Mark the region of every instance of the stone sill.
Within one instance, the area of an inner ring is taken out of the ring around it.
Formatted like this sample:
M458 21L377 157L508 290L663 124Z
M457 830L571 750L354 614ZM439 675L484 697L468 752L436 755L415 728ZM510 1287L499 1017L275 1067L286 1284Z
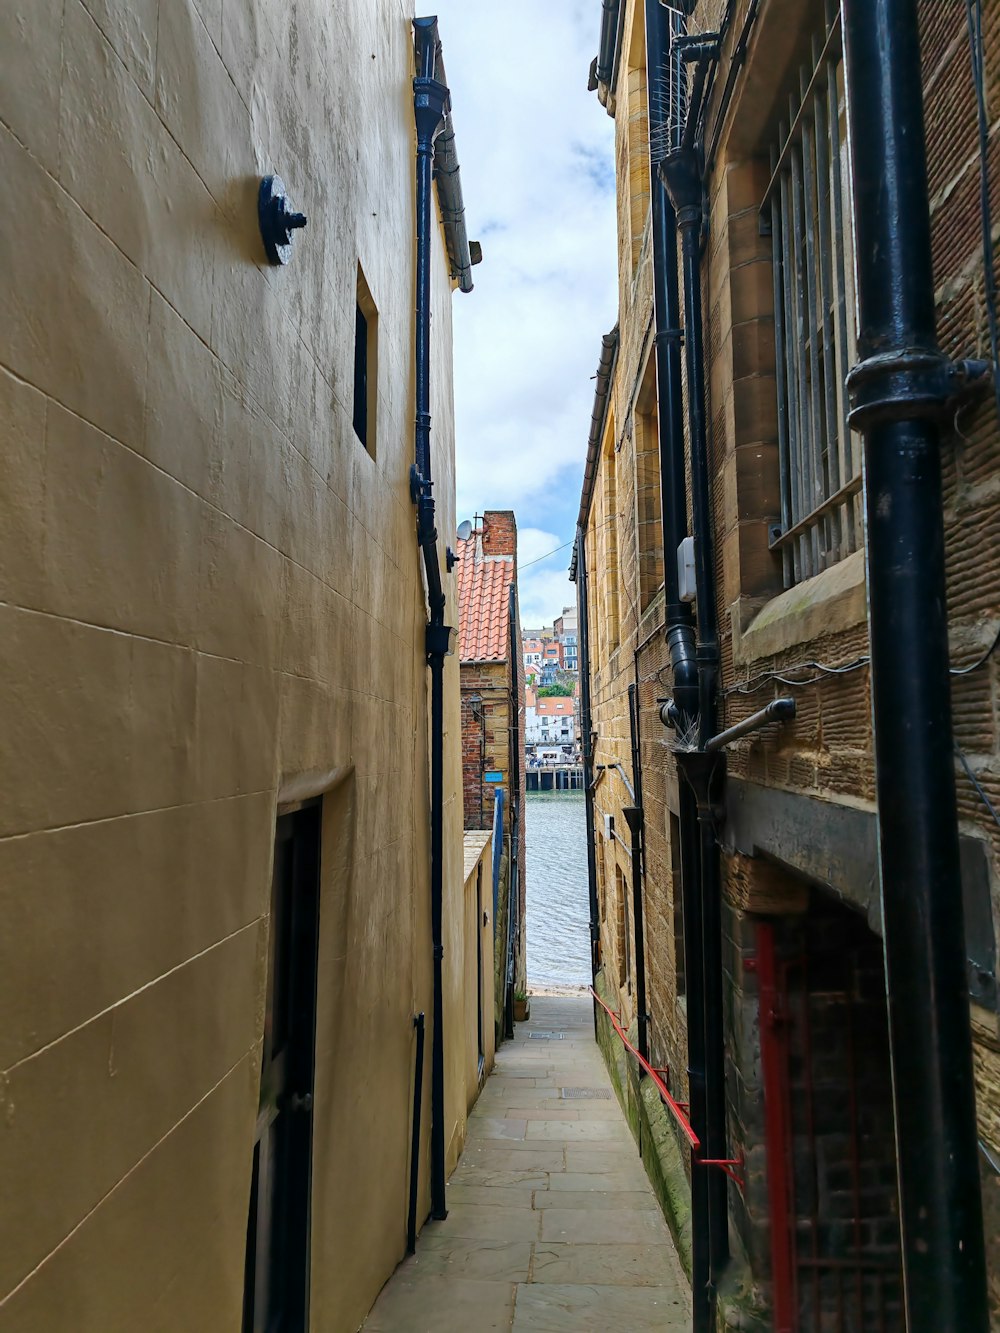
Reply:
M755 600L743 598L731 607L734 662L737 666L746 666L775 657L796 646L813 642L828 635L853 629L866 622L866 584L864 551L858 551L818 574L766 602L761 609Z

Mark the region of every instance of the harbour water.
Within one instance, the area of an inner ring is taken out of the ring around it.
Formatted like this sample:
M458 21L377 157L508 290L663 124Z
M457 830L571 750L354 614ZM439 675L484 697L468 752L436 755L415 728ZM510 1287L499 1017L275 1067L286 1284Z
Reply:
M529 988L585 988L590 982L590 960L585 797L581 792L529 793L526 797L526 897L527 973Z

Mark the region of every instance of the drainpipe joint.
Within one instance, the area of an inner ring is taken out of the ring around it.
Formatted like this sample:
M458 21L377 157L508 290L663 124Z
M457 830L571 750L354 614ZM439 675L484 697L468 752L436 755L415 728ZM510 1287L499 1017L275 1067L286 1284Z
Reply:
M417 132L417 153L426 157L432 153L434 140L446 115L450 112L450 92L446 86L435 79L417 76L413 79L414 110Z
M677 750L675 754L678 766L694 794L699 822L715 825L723 812L712 798L712 788L717 774L723 761L719 753L706 752L702 750Z
M697 152L692 148L681 148L667 154L659 166L660 179L669 196L677 217L678 226L683 230L696 222L700 228L702 216L702 182Z
M851 429L864 432L877 423L952 414L962 403L987 391L993 381L990 362L971 359L952 361L935 348L903 346L875 353L853 367L846 378L852 406L848 419Z

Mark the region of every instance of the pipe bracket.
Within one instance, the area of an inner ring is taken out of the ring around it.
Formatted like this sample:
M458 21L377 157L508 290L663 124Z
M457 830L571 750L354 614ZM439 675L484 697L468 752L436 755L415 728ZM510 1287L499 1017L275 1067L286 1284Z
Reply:
M267 258L272 265L285 265L291 260L293 232L308 225L306 215L291 209L283 181L276 175L262 177L258 192L258 223Z
M989 362L969 359L952 361L935 349L919 348L903 348L873 355L856 364L847 375L847 386L852 404L848 420L852 430L862 431L882 422L950 415L962 403L988 390L992 379L992 368Z

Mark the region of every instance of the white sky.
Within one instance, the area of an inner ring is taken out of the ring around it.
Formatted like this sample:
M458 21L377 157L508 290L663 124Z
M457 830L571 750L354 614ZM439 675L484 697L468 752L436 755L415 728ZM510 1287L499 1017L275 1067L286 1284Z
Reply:
M459 521L489 509L514 509L519 529L521 622L530 628L549 622L576 598L567 576L571 548L526 568L525 563L574 538L601 338L617 320L613 121L586 87L590 62L598 50L601 0L509 0L500 7L475 0L419 0L419 13L437 13L449 86L470 238L481 241L485 259L474 271L475 291L453 296Z

